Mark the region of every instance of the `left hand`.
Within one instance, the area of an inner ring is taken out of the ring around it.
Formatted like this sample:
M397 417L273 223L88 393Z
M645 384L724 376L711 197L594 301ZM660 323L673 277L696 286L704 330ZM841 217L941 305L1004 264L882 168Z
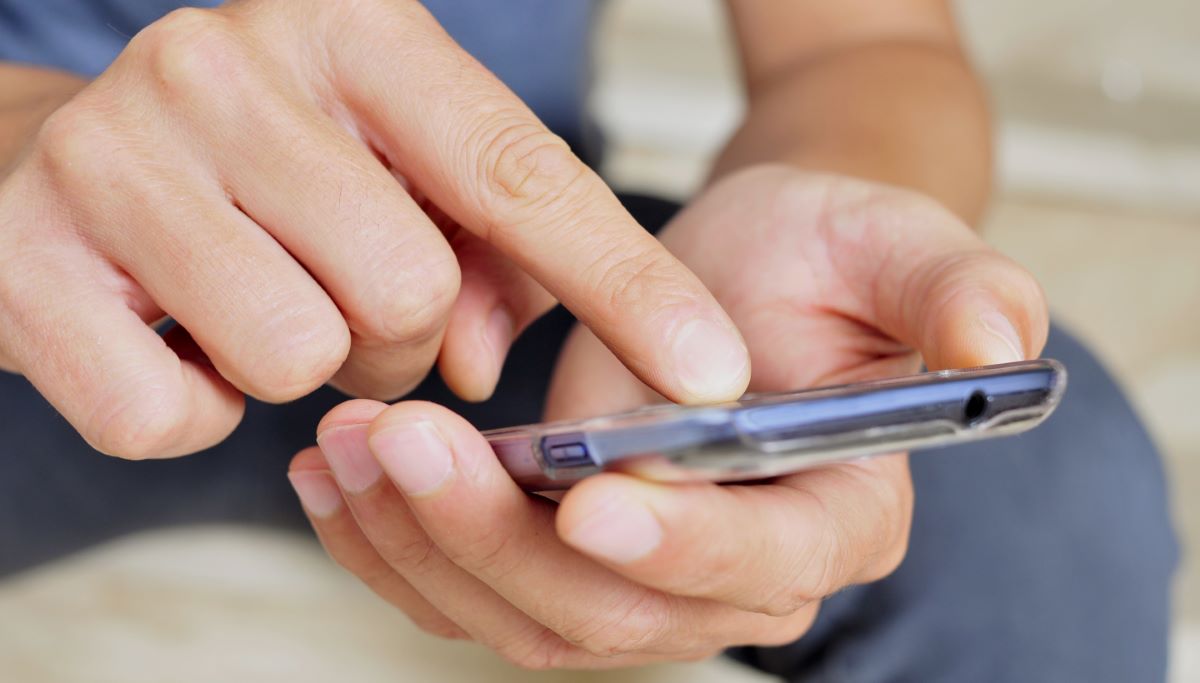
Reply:
M559 504L523 493L509 478L480 434L461 418L434 404L351 401L331 411L318 428L320 446L298 454L290 475L329 554L428 631L444 636L474 638L519 665L534 668L590 668L627 666L665 659L697 659L737 644L776 645L799 639L813 622L821 599L846 585L878 580L900 564L907 544L913 497L905 454L824 467L755 485L658 484L615 473L594 476L571 489ZM739 326L751 349L753 390L782 390L907 373L918 367L918 350L930 368L973 366L1036 356L1046 336L1047 318L1040 288L1025 271L991 249L935 203L901 190L779 167L762 167L734 174L713 186L666 228L660 239L703 280ZM654 398L587 329L578 328L565 347L549 396L548 419L605 413L645 403Z

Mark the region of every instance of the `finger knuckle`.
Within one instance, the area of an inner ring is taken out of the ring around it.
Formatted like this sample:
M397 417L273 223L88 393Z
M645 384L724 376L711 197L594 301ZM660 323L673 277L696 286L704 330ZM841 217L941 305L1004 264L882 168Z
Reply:
M514 637L494 644L495 651L506 661L516 667L529 671L545 671L559 668L563 665L568 646L557 634L535 622L531 622L530 633L519 633Z
M664 249L659 248L656 241L652 246L642 250L630 250L626 244L619 248L612 248L588 266L583 274L583 281L592 283L593 290L603 294L603 310L625 313L643 308L647 301L656 301L661 306L670 306L672 301L682 302L687 300L679 269L673 257Z
M878 535L873 545L876 550L875 556L870 558L862 580L867 581L875 581L887 577L899 568L907 554L914 512L914 494L912 480L905 467L903 476L898 479L889 477L881 478L875 487L875 494L878 498L881 512L878 519Z
M422 631L432 636L447 640L471 640L469 634L445 617L439 616L416 616L412 614L407 614L410 620Z
M753 645L765 647L777 647L790 644L802 638L812 627L818 614L818 609L816 605L812 605L785 618L773 620L770 628L765 629L763 633L754 639Z
M371 293L362 296L352 323L355 332L363 337L392 344L408 344L428 340L440 333L457 298L462 277L452 254L444 258L428 259L421 263L414 264L411 254L406 253L387 258L375 269L378 275L370 286Z
M755 610L769 616L784 617L792 615L830 594L838 587L836 578L842 575L837 553L831 550L825 543L809 554L797 572L788 580L781 582L774 591L768 591L766 600Z
M139 33L131 42L129 49L144 65L155 86L170 95L191 98L199 96L210 97L228 87L240 83L238 63L241 47L227 20L212 10L184 6L171 12Z
M891 575L902 565L907 553L907 539L898 543L892 544L877 557L863 577L863 581L872 582L881 580Z
M905 305L923 316L939 310L971 309L979 296L993 297L998 294L1006 300L1019 303L1018 310L1024 311L1027 318L1018 321L1044 334L1048 317L1043 289L1035 277L1022 266L984 245L980 244L974 248L950 254L940 259L930 268L913 274L905 284L903 292ZM1044 339L1024 340L1038 346Z
M596 656L609 657L643 651L666 641L669 636L672 621L669 598L651 591L641 591L623 607L605 611L588 621L575 625L562 635L569 642Z
M743 546L732 552L715 551L705 555L701 561L702 571L691 574L681 580L681 584L686 587L686 594L704 596L727 596L735 599L741 592L745 583L741 577L758 575L762 563L760 557L747 546Z
M796 613L811 603L814 599L806 586L786 582L783 586L769 593L766 599L757 604L752 606L753 611L772 617L786 617Z
M558 668L557 660L549 649L539 649L517 655L507 654L500 654L504 659L514 666L524 670L533 672L548 671Z
M171 383L152 377L134 379L123 378L118 389L110 391L99 397L97 409L81 433L93 448L103 453L125 459L136 460L160 457L183 436L190 419L186 396Z
M876 544L877 551L870 560L859 580L866 582L871 582L883 579L895 572L903 562L907 554L910 531L911 505L905 515L889 526L888 530L882 533L880 538Z
M441 555L440 549L428 536L421 532L401 534L385 542L381 542L378 547L380 554L387 562L391 566L401 573L408 572L422 574L435 570Z
M428 373L428 368L423 366L416 371L404 372L400 375L389 368L381 368L370 360L364 359L360 353L357 357L352 353L348 360L328 383L349 396L383 402L390 402L408 394L422 382Z
M980 245L975 248L948 253L934 260L928 268L914 269L903 279L899 292L899 300L903 308L902 315L907 316L918 314L924 319L923 312L943 310L970 300L976 295L986 291L986 272L994 272L991 255L986 247Z
M490 529L485 532L461 539L451 548L446 548L446 554L456 565L466 568L474 574L487 577L491 581L502 581L519 570L530 557L531 547L523 543L511 532Z
M241 357L249 359L251 391L259 398L269 402L287 402L309 393L333 377L345 361L350 347L349 331L335 308L322 302L284 302L270 307L258 322L256 332Z
M113 124L102 112L82 101L74 101L57 110L44 121L37 135L35 145L43 162L57 180L65 182L69 189L92 189L110 184L114 165L119 165L120 147L116 138Z
M417 625L424 632L435 637L446 640L457 640L462 641L471 639L469 635L461 629L449 623L437 621Z
M494 227L501 228L507 225L519 224L536 215L544 216L571 209L582 197L582 180L588 172L587 168L572 152L565 142L525 114L495 116L484 128L478 161L478 180L485 203L484 216L500 216Z

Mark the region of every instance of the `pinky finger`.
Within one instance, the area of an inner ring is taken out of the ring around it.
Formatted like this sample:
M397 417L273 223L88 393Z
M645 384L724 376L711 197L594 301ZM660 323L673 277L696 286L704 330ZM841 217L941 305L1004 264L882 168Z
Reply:
M288 476L323 546L334 561L361 580L379 596L405 613L414 624L427 633L449 639L470 639L466 632L432 605L386 563L366 538L348 508L323 456L317 447L309 447L295 456L290 466Z
M69 254L53 264L38 264L40 282L56 282L58 296L49 299L23 290L12 297L22 302L15 310L7 310L3 324L11 342L5 362L11 362L93 447L104 453L130 459L165 458L196 452L223 440L240 422L244 405L243 395L219 375L199 352L180 355L169 341L159 337L120 295L96 285L96 274L72 261Z
M451 311L439 359L439 369L447 385L459 396L470 401L486 400L494 391L508 352L517 335L554 305L555 299L533 279L485 241L464 230L454 237L453 245L460 263L462 279L458 297Z

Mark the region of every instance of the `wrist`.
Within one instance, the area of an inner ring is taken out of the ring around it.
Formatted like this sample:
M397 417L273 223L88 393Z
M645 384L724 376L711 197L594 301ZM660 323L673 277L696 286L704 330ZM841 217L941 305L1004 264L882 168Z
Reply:
M751 84L745 118L717 160L710 177L720 177L737 168L765 161L779 162L809 171L833 173L910 189L935 199L971 224L978 221L991 189L992 148L988 106L982 86L958 50L923 41L887 41L856 46L801 63L771 79Z

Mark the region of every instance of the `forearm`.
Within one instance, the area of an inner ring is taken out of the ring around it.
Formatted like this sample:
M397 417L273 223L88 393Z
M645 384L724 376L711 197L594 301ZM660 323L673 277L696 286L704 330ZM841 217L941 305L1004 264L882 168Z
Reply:
M0 63L0 176L17 156L23 147L47 116L81 89L87 82L63 72L16 64Z
M749 103L745 119L716 162L712 174L717 177L744 165L771 161L790 163L809 169L840 173L911 188L936 198L971 224L977 221L987 201L991 178L991 139L986 94L957 48L933 42L899 40L860 44L828 51L759 81L747 83Z

